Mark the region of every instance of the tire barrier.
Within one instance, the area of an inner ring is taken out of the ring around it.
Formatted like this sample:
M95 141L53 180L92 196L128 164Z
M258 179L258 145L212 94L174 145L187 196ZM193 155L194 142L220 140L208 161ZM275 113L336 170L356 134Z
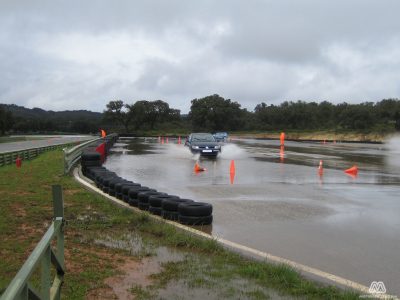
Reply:
M132 181L124 180L115 184L115 195L118 199L122 200L122 187L127 184L133 184L133 182Z
M212 223L213 219L213 208L211 204L202 202L196 202L190 199L181 199L180 197L161 192L146 186L125 179L119 176L114 172L108 170L102 166L103 161L100 153L96 152L96 146L85 149L81 156L81 163L83 175L92 180L100 190L108 194L122 200L130 205L159 216L161 216L165 219L175 221L187 225L208 225ZM104 150L106 157L116 140L115 136L100 142L105 143Z
M172 198L174 199L165 199L162 204L162 210L163 208L162 217L165 219L176 221L178 221L179 217L179 215L178 208L181 203L195 202L192 200L188 199L184 199L178 198L180 199L176 199Z
M162 217L165 219L175 221L187 225L195 226L212 224L213 219L213 208L211 204L202 202L196 202L190 199L183 199L175 195L170 195L132 181L127 180L101 166L87 166L84 175L95 182L96 186L104 192L142 210ZM86 161L96 161L92 152L90 152Z
M190 225L207 225L211 224L213 219L212 214L212 205L207 203L201 202L188 202L179 204L178 209L179 214L178 221L183 224Z
M144 209L147 210L148 206L148 204L146 207L142 205L140 207L139 205L138 194L142 192L157 192L156 190L152 189L148 188L150 187L140 186L142 187L131 187L128 192L129 198L128 202L130 206L139 207L140 209Z
M82 152L80 157L83 175L93 180L93 176L92 171L93 170L89 171L89 168L96 167L101 167L104 161L108 155L111 148L118 139L118 135L112 135L102 139L94 142L89 146L86 147Z
M163 202L163 201L168 200L175 199L179 199L179 197L172 195L163 194L165 195L160 194L162 195L153 195L149 196L148 200L149 206L149 211L154 214L161 216L162 216L163 210L162 206Z
M137 187L137 188L141 187L141 185L137 183L126 183L128 184L123 184L121 189L122 193L122 200L127 203L129 202L129 192L130 188L132 188Z

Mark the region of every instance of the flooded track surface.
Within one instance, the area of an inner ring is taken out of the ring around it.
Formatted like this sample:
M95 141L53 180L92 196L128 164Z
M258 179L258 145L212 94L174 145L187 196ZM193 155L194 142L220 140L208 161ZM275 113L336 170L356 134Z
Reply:
M92 136L88 136L66 135L54 135L44 136L39 135L35 136L29 136L37 139L27 141L23 141L4 143L0 143L0 153L4 152L17 151L33 148L50 146L55 145L62 145L62 144L78 142L89 140L95 138Z
M280 149L278 141L238 140L224 145L221 153L216 160L200 158L200 165L208 170L196 174L193 170L195 162L199 159L198 155L192 155L188 149L172 140L167 144L160 145L156 139L132 139L117 143L104 166L123 177L164 192L195 200L212 203L214 207L214 220L212 228L203 228L214 235L322 270L369 286L372 281L383 281L388 293L400 295L400 138L385 144L331 144L286 142L285 149ZM355 164L360 168L357 177L351 177L342 171ZM230 164L232 159L235 163L236 171L232 185L230 175ZM318 173L318 163L323 160L324 171L322 177Z

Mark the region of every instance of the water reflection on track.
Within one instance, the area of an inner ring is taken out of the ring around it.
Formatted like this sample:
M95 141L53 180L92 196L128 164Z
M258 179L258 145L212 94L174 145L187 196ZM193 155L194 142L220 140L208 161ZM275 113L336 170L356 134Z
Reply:
M331 144L286 142L284 150L279 147L278 141L240 140L224 145L221 155L216 159L203 159L191 154L187 148L170 139L170 144L159 144L157 139L134 139L123 141L115 146L105 166L124 177L172 194L212 203L214 208L213 234L353 280L369 286L372 281L383 281L391 294L400 294L400 187L400 142L394 140L387 144ZM346 175L343 170L355 164L359 167L359 175L354 178ZM230 184L230 161L235 160L236 170L234 184ZM196 174L192 168L198 159L206 171ZM325 173L319 177L317 168L322 159Z

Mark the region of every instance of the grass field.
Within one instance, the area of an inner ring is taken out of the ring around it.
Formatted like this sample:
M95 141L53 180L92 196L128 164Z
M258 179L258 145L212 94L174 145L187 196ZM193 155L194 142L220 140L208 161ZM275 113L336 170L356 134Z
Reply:
M358 299L358 293L346 292L330 286L323 286L303 278L296 272L285 266L253 261L240 256L224 249L214 241L202 239L181 231L170 225L152 219L145 213L137 213L115 206L107 200L82 188L73 178L62 175L62 151L51 151L40 156L35 160L24 162L21 170L9 165L0 169L0 294L3 292L52 221L51 184L62 184L64 193L66 226L65 253L67 271L62 291L63 299L112 299L116 297L128 299L133 296L137 299L170 298L205 298L209 299L234 298L259 299L280 298L331 299Z

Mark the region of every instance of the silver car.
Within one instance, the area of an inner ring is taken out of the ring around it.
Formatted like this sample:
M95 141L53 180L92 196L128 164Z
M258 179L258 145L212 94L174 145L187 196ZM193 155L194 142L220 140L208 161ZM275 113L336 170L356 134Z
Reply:
M200 153L200 155L205 156L217 156L220 151L221 153L221 145L217 142L212 134L208 133L193 133L188 136L184 146L188 146L192 153Z

